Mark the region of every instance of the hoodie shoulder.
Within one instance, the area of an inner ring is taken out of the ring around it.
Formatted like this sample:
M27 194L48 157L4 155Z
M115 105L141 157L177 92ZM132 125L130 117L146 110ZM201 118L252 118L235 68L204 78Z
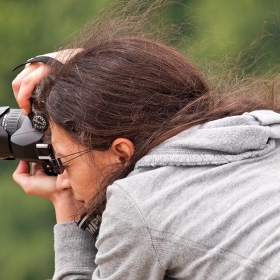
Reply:
M266 110L255 111L241 115L223 118L190 128L167 140L152 150L136 164L136 168L152 166L183 166L188 165L192 166L201 165L218 165L250 158L258 157L266 154L275 149L280 138L280 114Z

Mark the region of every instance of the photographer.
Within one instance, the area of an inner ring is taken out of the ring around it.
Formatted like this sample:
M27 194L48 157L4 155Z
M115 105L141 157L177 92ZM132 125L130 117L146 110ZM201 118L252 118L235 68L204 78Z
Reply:
M57 224L54 229L55 241L55 274L54 279L278 279L280 275L280 194L279 190L280 128L279 101L272 102L267 93L260 96L261 87L258 79L251 80L250 86L245 80L236 82L234 90L220 93L214 91L191 61L169 47L138 35L128 36L124 25L118 24L125 30L98 40L90 27L74 45L67 46L65 51L48 55L64 64L58 68L38 62L28 64L13 82L13 89L20 108L27 114L31 111L30 98L37 84L33 97L33 111L41 110L48 121L58 177L47 176L39 164L33 164L31 170L28 162L21 161L14 175L14 179L28 194L47 198L52 201L56 212ZM279 83L276 77L273 84Z

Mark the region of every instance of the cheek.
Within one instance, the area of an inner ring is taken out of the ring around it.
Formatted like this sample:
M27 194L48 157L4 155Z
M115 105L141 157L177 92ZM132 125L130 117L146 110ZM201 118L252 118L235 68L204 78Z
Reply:
M70 183L72 188L74 192L80 196L85 200L92 198L95 194L107 173L106 172L108 169L104 167L104 163L102 161L90 158L80 158L75 165L69 166L68 173Z
M95 176L94 177L95 172L94 172L93 168L85 166L79 171L81 172L69 172L69 180L72 188L75 192L83 194L92 195L93 195L94 191L98 186L98 183Z

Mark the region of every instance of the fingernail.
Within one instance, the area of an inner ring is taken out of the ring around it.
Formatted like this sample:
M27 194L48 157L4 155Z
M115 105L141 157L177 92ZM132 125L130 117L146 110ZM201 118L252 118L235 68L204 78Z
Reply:
M21 109L23 114L24 114L26 117L27 113L25 109Z

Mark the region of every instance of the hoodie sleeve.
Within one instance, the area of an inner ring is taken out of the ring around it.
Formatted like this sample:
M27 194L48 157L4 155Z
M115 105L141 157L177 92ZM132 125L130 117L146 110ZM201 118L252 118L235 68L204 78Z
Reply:
M68 222L55 225L54 229L55 245L55 272L52 280L74 280L91 279L93 271L96 267L95 261L95 256L97 251L95 247L95 238L88 233L83 231L77 227L76 222Z
M103 279L112 280L110 279L119 280L127 279L140 280L147 279L160 280L164 279L164 270L161 266L154 249L149 231L142 216L137 207L122 189L116 183L109 187L107 193L107 202L106 209L102 217L102 221L96 246L98 250L96 257L97 268L94 272L92 279L95 280Z
M117 280L130 279L137 280L150 279L157 280L170 279L164 276L165 272L160 263L153 245L149 231L142 216L137 207L127 194L116 183L108 188L106 209L103 214L102 221L97 242L89 233L85 232L78 228L75 222L70 222L58 224L54 227L55 245L55 272L53 280L63 280L90 279L94 280L105 279L109 280L112 279Z

